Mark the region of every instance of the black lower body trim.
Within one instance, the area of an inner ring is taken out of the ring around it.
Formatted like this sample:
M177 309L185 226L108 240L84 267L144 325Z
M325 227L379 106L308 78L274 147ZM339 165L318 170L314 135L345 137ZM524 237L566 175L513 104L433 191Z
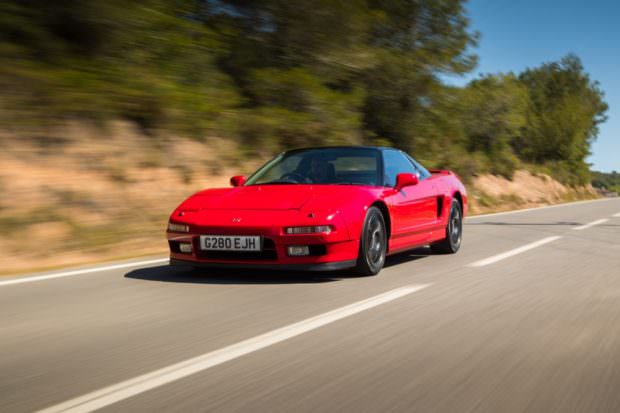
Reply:
M267 269L280 270L303 271L335 271L355 267L357 261L353 260L333 262L302 264L283 264L267 263L263 264L259 263L230 263L208 262L200 262L170 258L170 265L175 266L181 266L203 268L223 268L254 269Z

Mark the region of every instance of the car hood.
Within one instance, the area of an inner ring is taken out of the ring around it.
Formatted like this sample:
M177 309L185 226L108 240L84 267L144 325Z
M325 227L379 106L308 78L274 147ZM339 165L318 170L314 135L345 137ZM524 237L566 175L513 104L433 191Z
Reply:
M356 186L330 185L256 185L222 189L214 189L202 191L191 197L180 206L179 210L298 210L310 208L330 209L335 207L342 202L351 200L357 194L364 191L364 187Z

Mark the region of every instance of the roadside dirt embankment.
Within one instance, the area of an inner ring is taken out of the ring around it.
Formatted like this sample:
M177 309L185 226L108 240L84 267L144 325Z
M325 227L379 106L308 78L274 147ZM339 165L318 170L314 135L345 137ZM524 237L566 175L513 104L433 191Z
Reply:
M191 193L207 187L228 186L229 176L254 171L264 159L249 162L238 156L239 150L232 142L212 137L203 141L165 136L149 136L128 122L113 122L105 127L75 123L44 133L39 131L19 133L0 131L0 234L0 275L143 255L165 254L167 250L164 233L168 215L173 208ZM479 213L529 207L596 197L596 193L590 188L568 188L545 176L535 176L526 171L518 171L512 181L488 175L476 177L470 186L473 213Z
M148 136L128 122L114 122L104 128L75 123L48 133L15 133L0 132L0 189L3 195L0 199L0 274L11 273L141 255L166 253L164 233L168 215L175 206L190 194L206 187L227 186L229 177L234 174L247 172L257 166L244 161L243 166L234 157L237 152L232 142L215 138L202 141L164 136Z
M580 187L568 187L544 174L533 174L526 170L520 170L515 172L512 180L492 175L482 175L474 178L470 186L472 213L487 213L534 207L581 200L598 198L599 194L591 185Z

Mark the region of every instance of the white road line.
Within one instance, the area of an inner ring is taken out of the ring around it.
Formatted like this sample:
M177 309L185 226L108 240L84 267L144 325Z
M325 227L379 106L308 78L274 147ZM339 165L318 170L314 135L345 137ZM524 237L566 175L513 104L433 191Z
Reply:
M45 413L60 412L91 412L155 388L191 375L297 336L350 316L427 288L431 284L421 284L405 286L304 320L202 355L107 387L45 409L40 411Z
M560 236L551 236L529 244L525 245L491 257L472 263L467 266L472 267L480 267L489 265L510 257L514 256L549 243L557 240L563 237Z
M489 217L498 216L521 213L554 208L564 207L584 204L598 202L608 201L619 200L620 198L605 198L601 199L590 200L571 202L546 206L529 208L493 213L467 216L465 219L468 220Z
M584 230L600 224L604 223L608 221L608 219L600 219L595 221L594 221L587 224L571 228L573 229L571 230Z
M118 264L104 266L56 273L46 274L42 275L11 279L3 281L0 281L0 287L5 286L26 283L45 280L79 275L111 270L127 268L148 265L165 263L169 262L169 258L158 258L160 259L155 259Z
M614 213L613 217L620 217L620 212L615 214Z
M111 265L78 270L73 270L59 273L45 274L37 276L28 276L0 281L0 287L2 286L26 283L45 280L72 276L97 272L116 269L129 268L134 266L138 266L154 264L160 264L168 261L168 258L160 258L151 260L136 262ZM514 214L552 208L563 207L595 202L616 200L619 198L607 198L601 199L573 202L542 207L529 208L525 209L495 213L470 216L466 217L466 220L511 214ZM614 215L614 217L620 217L620 213Z

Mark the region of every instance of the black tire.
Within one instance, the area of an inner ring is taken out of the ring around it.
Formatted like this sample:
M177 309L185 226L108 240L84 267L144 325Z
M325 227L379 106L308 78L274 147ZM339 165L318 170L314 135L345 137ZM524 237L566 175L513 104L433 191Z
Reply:
M357 264L355 268L355 273L359 275L366 276L376 275L384 267L387 248L387 232L384 218L380 210L376 207L370 207L367 212L365 219L361 236Z
M455 254L459 249L462 242L462 229L463 217L461 204L457 199L453 199L451 205L448 222L444 239L430 246L433 252L443 254Z

